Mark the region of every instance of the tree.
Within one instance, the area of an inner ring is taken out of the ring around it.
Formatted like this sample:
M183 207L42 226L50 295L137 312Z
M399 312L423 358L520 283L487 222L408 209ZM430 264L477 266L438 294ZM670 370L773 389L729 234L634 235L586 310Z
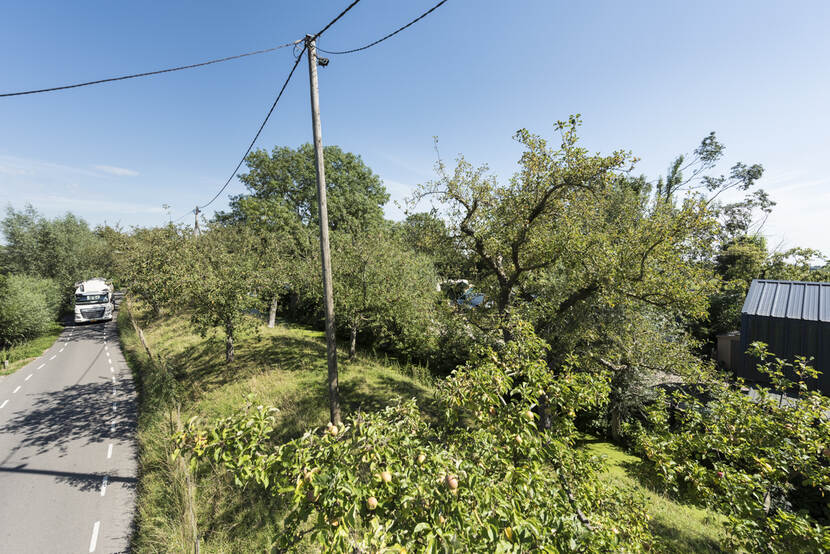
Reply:
M308 143L296 149L276 146L270 155L264 150L257 150L249 154L246 160L249 171L239 177L250 193L232 197L229 212L218 214L218 220L225 222L254 221L259 225L265 224L280 230L293 219L305 226L317 226L318 216L314 148ZM357 155L345 152L336 146L326 146L324 150L329 225L332 230L358 231L367 225L378 222L383 218L382 206L390 199L380 179Z
M159 315L163 307L180 303L183 292L183 272L192 270L185 257L192 234L185 229L170 225L162 227L145 229L136 227L131 234L116 238L114 245L119 253L115 259L115 273L123 285L132 293L144 300L150 307L155 315Z
M188 306L193 310L191 321L204 336L211 328L219 327L224 331L226 363L232 364L235 354L235 340L239 332L254 325L253 319L246 315L261 304L256 294L260 284L260 260L257 241L248 228L214 225L201 236L188 242L186 257L188 265L182 272L182 290Z
M471 265L461 248L453 238L445 222L433 212L422 212L407 215L406 219L398 225L398 229L404 243L417 253L428 256L432 259L437 273L444 279L455 279L468 274L472 271Z
M332 232L332 263L335 309L339 326L350 334L350 359L355 356L358 334L369 329L377 342L392 341L400 352L412 347L416 336L422 335L430 329L438 279L429 259L408 249L387 225L378 225L358 233ZM313 295L317 305L322 295L319 273L319 258L313 258L306 273L306 290ZM420 347L426 347L421 339Z
M5 273L23 274L51 279L59 283L64 292L64 307L71 302L74 282L96 276L107 276L109 272L109 248L105 240L89 228L88 224L70 213L61 218L47 220L29 204L22 210L16 212L10 205L6 211L6 216L0 224L0 229L6 242L1 266Z

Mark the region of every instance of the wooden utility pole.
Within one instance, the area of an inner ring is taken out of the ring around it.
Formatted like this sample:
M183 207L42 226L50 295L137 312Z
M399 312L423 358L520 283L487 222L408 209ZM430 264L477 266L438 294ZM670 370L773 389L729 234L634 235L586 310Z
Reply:
M328 383L331 423L338 425L341 421L338 378L333 294L327 211L326 186L324 167L324 155L321 134L318 91L316 41L312 35L307 35L305 40L308 53L312 121L315 152L320 235L325 313L326 322L325 326L327 349Z
M200 211L198 206L196 206L194 211L195 217L194 232L194 236L198 237L200 235L199 222L199 215Z

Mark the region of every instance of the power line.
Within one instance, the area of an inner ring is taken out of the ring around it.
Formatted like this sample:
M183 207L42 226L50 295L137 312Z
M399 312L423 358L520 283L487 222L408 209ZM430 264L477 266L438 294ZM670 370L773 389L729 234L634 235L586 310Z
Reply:
M446 2L448 0L441 0L440 2L427 11L405 25L377 40L361 47L348 50L338 51L331 51L320 48L317 49L318 51L333 55L348 54L368 49L388 39L413 25L430 14Z
M255 55L271 52L294 45L302 41L302 39L270 48L207 61L199 63L154 71L109 78L86 82L41 89L0 94L0 98L58 91L63 90L111 82L155 75L200 67Z
M228 186L234 177L259 137L275 108L301 60L306 47L304 46L296 60L288 76L282 86L278 94L256 134L251 142L234 170L229 177L226 182L211 200L205 204L197 207L202 210L214 202Z
M325 32L335 23L341 18L356 5L361 1L359 0L355 0L346 8L332 20L320 31L313 36L315 40L321 36Z

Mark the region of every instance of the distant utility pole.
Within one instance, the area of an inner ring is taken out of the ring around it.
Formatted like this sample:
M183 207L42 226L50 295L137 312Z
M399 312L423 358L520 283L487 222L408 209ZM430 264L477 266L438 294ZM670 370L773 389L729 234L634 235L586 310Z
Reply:
M312 35L306 35L305 41L308 52L312 122L315 152L321 252L322 262L323 284L326 323L325 327L327 348L328 382L331 423L337 425L341 423L338 377L332 278L329 240L325 174L324 169L324 157L322 141L318 91L316 41ZM326 65L329 60L321 59L319 63Z
M200 235L199 222L199 215L200 211L198 206L196 206L194 211L195 217L194 232L194 236L198 237Z

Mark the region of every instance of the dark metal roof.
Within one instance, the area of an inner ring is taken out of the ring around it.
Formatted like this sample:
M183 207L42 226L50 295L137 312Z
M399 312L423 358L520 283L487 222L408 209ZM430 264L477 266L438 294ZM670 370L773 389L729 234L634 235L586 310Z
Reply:
M830 283L824 282L808 282L765 280L753 280L750 287L742 309L742 314L789 319L830 322Z

